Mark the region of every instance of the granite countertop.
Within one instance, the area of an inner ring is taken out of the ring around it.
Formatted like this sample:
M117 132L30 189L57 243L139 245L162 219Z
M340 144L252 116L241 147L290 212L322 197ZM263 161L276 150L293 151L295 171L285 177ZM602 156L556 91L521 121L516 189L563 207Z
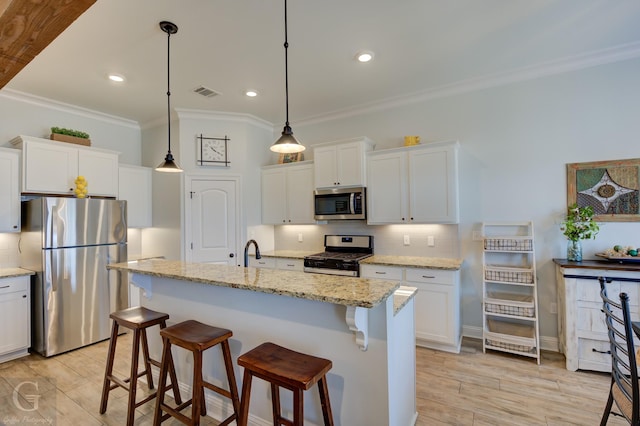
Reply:
M423 257L415 256L402 256L380 255L374 255L359 262L362 264L368 264L379 265L396 266L449 270L460 270L462 263L462 259L450 258Z
M33 275L36 273L33 271L20 268L0 268L0 278L7 278L24 276Z
M321 249L319 250L310 251L292 250L284 250L262 251L260 253L262 257L285 258L294 259L302 259L306 256L312 255L324 251ZM255 257L255 254L250 254L249 256Z
M374 255L359 262L362 264L368 264L420 268L424 268L448 270L459 270L463 262L463 259L411 256ZM323 251L322 249L313 251L279 250L261 252L261 257L287 258L296 259L302 259L307 256ZM256 256L252 254L249 256Z
M206 284L288 296L349 306L372 308L380 304L393 294L399 286L399 282L319 274L311 274L302 272L259 268L245 268L234 266L199 263L191 263L158 259L112 264L106 268L157 277L175 279Z

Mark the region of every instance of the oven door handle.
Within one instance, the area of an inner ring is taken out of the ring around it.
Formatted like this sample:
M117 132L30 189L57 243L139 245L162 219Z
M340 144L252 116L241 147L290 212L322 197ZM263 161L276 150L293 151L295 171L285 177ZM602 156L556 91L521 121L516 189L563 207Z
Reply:
M350 195L350 212L351 214L355 214L355 192L351 192Z

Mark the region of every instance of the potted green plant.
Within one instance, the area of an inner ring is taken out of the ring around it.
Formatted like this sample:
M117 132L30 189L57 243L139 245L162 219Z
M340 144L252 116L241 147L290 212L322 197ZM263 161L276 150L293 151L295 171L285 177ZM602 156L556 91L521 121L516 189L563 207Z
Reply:
M562 233L568 238L567 253L567 260L572 261L582 261L582 251L581 240L586 239L594 239L599 231L599 225L593 220L594 212L593 208L590 206L579 207L576 203L567 208L567 215L561 226Z
M88 133L82 131L57 127L51 127L51 132L50 139L52 140L89 146L91 145L90 137Z

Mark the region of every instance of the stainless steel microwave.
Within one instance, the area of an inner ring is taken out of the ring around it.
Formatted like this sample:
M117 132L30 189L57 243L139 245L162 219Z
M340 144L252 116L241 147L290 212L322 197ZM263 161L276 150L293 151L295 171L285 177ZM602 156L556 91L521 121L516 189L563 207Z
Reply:
M349 188L341 188L321 189L315 190L315 211L314 218L317 220L330 220L339 219L343 220L356 219L366 219L366 189L363 187L353 187Z

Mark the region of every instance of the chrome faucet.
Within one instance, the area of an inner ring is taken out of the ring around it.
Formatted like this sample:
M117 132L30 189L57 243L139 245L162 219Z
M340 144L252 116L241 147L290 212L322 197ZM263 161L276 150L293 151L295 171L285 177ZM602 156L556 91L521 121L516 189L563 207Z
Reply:
M249 262L248 259L248 251L251 244L255 244L255 257L256 259L260 259L261 257L259 249L258 244L253 238L246 243L244 251L244 266L247 267Z

